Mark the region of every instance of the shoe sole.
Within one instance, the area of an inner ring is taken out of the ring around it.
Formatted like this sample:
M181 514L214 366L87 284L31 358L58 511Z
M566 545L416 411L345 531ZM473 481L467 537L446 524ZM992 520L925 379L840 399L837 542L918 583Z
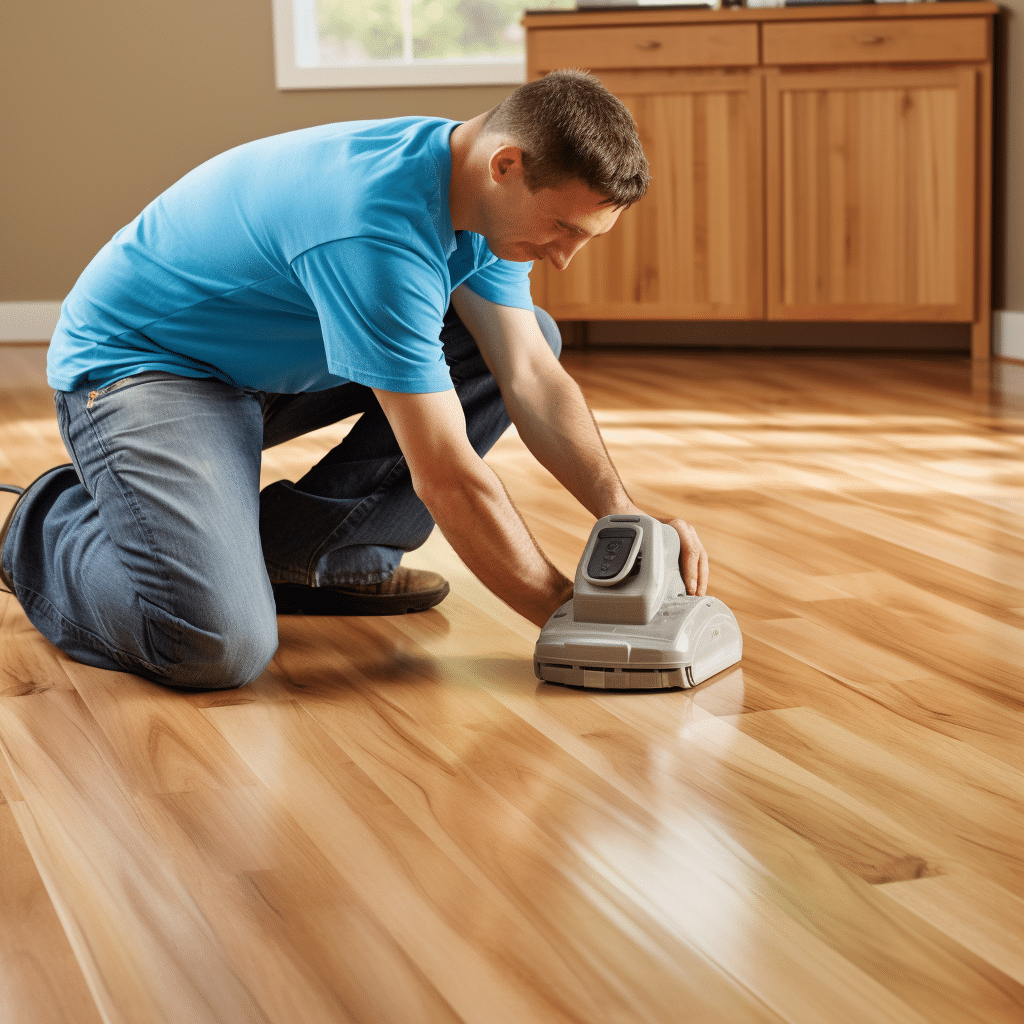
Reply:
M387 595L356 595L330 588L316 588L295 584L281 583L272 585L278 615L366 616L397 615L424 611L437 605L447 596L450 590L448 583L439 589L418 593Z

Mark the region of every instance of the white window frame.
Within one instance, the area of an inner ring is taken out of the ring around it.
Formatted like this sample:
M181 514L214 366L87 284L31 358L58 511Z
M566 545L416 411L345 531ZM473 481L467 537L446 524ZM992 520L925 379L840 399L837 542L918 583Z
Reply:
M525 82L525 60L485 61L419 60L408 64L399 61L366 65L318 66L315 60L317 39L308 32L310 7L315 5L315 0L273 0L274 40L277 89L281 90L302 89L378 88L418 86L517 85ZM304 51L308 55L305 61L297 61L297 52Z

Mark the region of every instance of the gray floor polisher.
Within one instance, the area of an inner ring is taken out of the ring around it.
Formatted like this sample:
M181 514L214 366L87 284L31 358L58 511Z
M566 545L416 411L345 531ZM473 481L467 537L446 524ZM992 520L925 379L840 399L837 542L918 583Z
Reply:
M545 682L603 690L691 688L738 662L742 656L742 636L735 616L718 598L687 596L679 571L680 540L676 530L646 515L611 515L596 522L576 572L572 599L555 611L542 630L535 649L535 675Z

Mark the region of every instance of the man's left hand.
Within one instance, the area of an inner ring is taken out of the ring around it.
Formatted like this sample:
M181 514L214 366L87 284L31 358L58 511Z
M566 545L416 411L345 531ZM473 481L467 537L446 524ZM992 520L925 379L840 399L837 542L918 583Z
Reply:
M678 518L658 519L675 529L680 538L680 558L679 563L680 571L688 595L706 596L709 576L709 564L707 554L693 526Z

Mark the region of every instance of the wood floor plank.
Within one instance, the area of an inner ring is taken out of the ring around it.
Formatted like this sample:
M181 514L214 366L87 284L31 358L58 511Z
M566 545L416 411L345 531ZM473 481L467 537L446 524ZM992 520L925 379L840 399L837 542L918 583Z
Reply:
M963 611L959 621L953 619L945 629L937 618L927 625L919 616L905 615L870 598L851 598L809 603L803 610L806 617L829 628L836 628L848 633L869 633L896 656L908 659L935 675L950 675L975 689L1003 697L1010 707L1021 708L1019 684L1024 663L1024 629L991 620L971 622L970 611Z
M982 640L964 644L879 609L873 603L850 600L808 604L803 616L750 624L749 634L822 670L854 687L872 679L888 683L918 679L956 679L953 688L976 690L992 701L1005 705L1011 713L1020 713L1018 665L992 655ZM871 643L859 637L871 636ZM866 623L873 628L860 628Z
M345 863L350 884L464 1021L583 1021L596 1017L603 1020L671 1020L681 995L705 1002L703 985L670 987L664 979L685 974L688 965L649 956L612 930L608 937L635 956L623 966L643 973L646 988L617 995L612 988L604 1005L566 973L559 985L561 952L550 936L539 935L517 915L508 914L480 881L460 869L375 787L339 770L335 760L314 753L328 741L318 725L296 706L282 705L217 707L206 711L271 789L286 794L297 821L336 863ZM731 1017L707 1005L708 1020L775 1020L775 1016L736 993L730 999L727 986L719 986L730 1007L740 1007L740 1015ZM276 763L265 756L263 739L269 734L306 749L309 755ZM590 907L568 932L582 936L602 924L598 908ZM627 999L642 998L654 1015L644 1018L636 1014ZM544 876L552 871L540 860L534 884L545 892ZM491 857L510 857L511 849L494 849Z
M0 754L0 804L6 804L24 801L24 797L5 758Z
M0 1020L5 1024L100 1024L100 1017L39 874L25 844L13 806L0 800L0 994ZM23 802L18 801L22 815L27 814Z
M101 670L71 662L66 669L86 709L104 738L110 752L117 757L117 770L134 792L147 795L248 786L256 782L251 772L211 725L174 691L128 674Z
M698 838L699 826L682 826L689 842L640 840L653 829L636 806L594 778L583 777L574 761L488 701L489 714L478 722L440 728L438 736L481 785L458 784L458 800L447 796L453 769L428 778L416 753L394 766L393 752L381 785L411 800L410 809L433 832L440 826L494 876L494 849L480 845L473 822L509 817L514 806L523 819L489 831L509 834L505 866L495 882L521 906L533 889L544 896L544 903L529 901L541 935L556 935L577 952L577 961L594 963L598 969L585 988L599 992L610 984L650 1000L657 973L637 948L624 947L623 955L614 956L616 942L580 896L596 890L648 938L663 947L665 958L690 974L706 958L786 1018L810 1002L823 1019L868 1011L868 1004L900 1020L907 1012L825 947L817 947L784 916L763 906L742 908L729 897L731 873L741 867L734 854L711 835ZM823 999L810 976L791 987L772 983L772 976L800 972L781 936L788 934L795 945L830 977L830 994ZM310 713L331 723L334 737L352 750L361 740L346 706L314 707ZM691 1002L694 981L669 987L669 1012L637 1002L626 1019L674 1020L681 999ZM725 1019L746 1020L751 1014L740 1006L727 1007L720 977L702 979L698 989L715 994L712 1004ZM574 878L553 878L534 861L533 850L551 846L548 864L573 863ZM402 693L418 706L401 708L404 734L418 721L422 688L408 687ZM727 921L744 920L745 950L737 956ZM384 763L364 737L360 752L370 771ZM704 918L700 907L712 908L723 923L712 930L693 927ZM616 1019L603 999L605 1019ZM622 818L640 820L625 830ZM527 885L515 868L527 868ZM756 948L756 966L746 952ZM696 963L687 946L700 952ZM712 1019L709 1006L701 1019ZM677 948L670 935L685 945Z
M767 821L737 796L732 787L720 784L721 770L697 770L691 755L677 770L666 757L658 758L666 772L657 776L659 801L664 811L683 818L703 801L710 801L704 820L714 821L742 846L748 868L761 880L755 885L768 900L776 901L846 959L848 969L854 965L919 1009L926 1005L929 1020L1017 1020L1024 1005L1024 991L980 958L973 959L937 930L923 929L907 916L895 920L874 887L850 876L833 858L817 857L806 847L796 853L797 838L786 821ZM679 736L668 717L649 706L642 711L647 722L644 760L631 763L626 758L603 755L605 777L611 768L634 784L629 788L651 792L650 765L658 753L651 735ZM573 704L577 741L589 746L593 736L608 737L607 746L615 742L614 730L588 722L582 729L578 721L587 705ZM630 714L630 704L607 696L593 701L613 709L616 717ZM563 713L549 716L548 727L563 744L567 741ZM537 704L525 705L538 726ZM981 1010L972 1000L980 998L987 1004ZM689 835L693 829L689 824L680 827ZM800 807L800 800L791 800L791 807ZM636 730L626 730L626 736L636 736ZM962 994L973 992L971 1001ZM695 852L691 860L703 859Z
M709 548L713 591L735 610L746 638L742 664L687 693L593 694L539 683L531 672L536 629L483 589L437 532L405 563L445 574L453 593L430 613L392 618L281 617L278 655L257 682L235 691L185 693L75 664L37 635L12 597L0 593L0 985L0 1019L148 1024L170 1021L288 1024L549 1024L747 1024L1017 1024L1024 1016L1022 843L1024 604L1024 390L998 368L981 381L962 358L597 351L566 353L632 496L656 514L684 514ZM65 457L45 381L45 346L0 348L0 478L24 484ZM510 431L487 456L553 563L572 575L592 522ZM345 422L267 451L260 480L297 479L349 432Z
M179 852L176 860L192 860L187 876L199 887L203 904L217 907L208 917L230 967L242 978L268 1019L275 1022L386 1024L397 1020L452 1024L458 1019L378 922L363 907L346 880L344 866L331 864L298 826L288 807L261 786L181 792L149 798L162 812L168 844Z
M883 886L880 891L955 939L1015 981L1024 984L1024 900L1012 895L1004 888L987 881L975 872L960 871L938 877L918 880L912 883L898 882Z
M386 757L378 755L379 763L387 763L401 787L405 787L419 804L425 795L429 809L428 824L446 801L435 793L435 787L424 781L414 764L396 763L395 740L400 737L409 742L409 732L417 731L416 724L429 719L429 699L423 686L410 684L391 691L390 699L383 707L389 710L389 717L398 716L401 724L396 736L394 725L387 728ZM830 819L825 815L828 824L821 822L823 806L807 799L808 791L805 787L799 798L789 800L792 807L801 807L806 813L805 823L816 821L816 828L804 831L816 831L819 836L828 831L830 825L834 826L826 844L832 853L844 854L842 833L853 846L866 851L880 833L865 822L851 823L851 827L840 826L838 836L836 828L842 817L842 809L836 805L837 814ZM494 760L496 751L509 742L509 724L504 723L500 729L493 723L493 713L483 722L465 724L449 735L448 748L457 750L464 762L466 757L464 737L471 742L473 752L485 750L488 764ZM508 772L516 778L517 794L527 779L532 779L537 772L549 772L558 759L556 752L549 750L537 760L541 768L526 756L524 746L528 744L528 749L536 748L536 739L530 740L524 735L513 759L515 767ZM899 872L909 871L912 877L927 871L925 858L899 853L888 857L883 868L873 867L873 881L881 881L892 876L893 869ZM549 783L543 788L552 790L560 796L560 805L556 813L545 814L545 821L549 817L552 822L564 822L576 818L568 814L565 803L570 797L572 786L580 784L577 771L571 784L566 777ZM331 731L338 743L346 747L353 757L358 757L358 750L352 746L360 744L358 724L347 712ZM927 980L927 989L932 990L943 985L940 977L948 978L948 970L959 970L958 961L947 952L945 957L938 956L934 949L926 949L919 957L920 963L944 963L938 975ZM669 772L669 778L646 781L649 786L653 783L660 792L671 788L675 779L703 777L708 774L706 767L702 773L691 760ZM1019 1007L1019 1000L1000 1006L994 1004L988 1006L986 1012L995 1013L997 1017L1012 1020ZM690 856L689 861L713 861L719 864L727 856L724 850L713 856L707 854ZM763 788L758 794L757 805L763 809L779 804L778 798L771 799ZM676 805L676 810L693 806L695 794L691 789ZM609 730L592 726L585 731L588 738L606 736ZM634 852L635 871L645 875L644 862L639 853ZM311 711L314 716L332 718L325 710L315 706ZM901 977L913 977L916 969L911 968L894 972ZM526 790L525 797L532 804L537 799L529 792L537 785L533 782ZM423 744L422 736L414 745L417 760L422 762L422 756L418 753ZM709 880L698 875L701 886L709 886ZM784 823L792 829L794 822L791 814ZM483 771L473 760L472 767L478 775ZM687 940L692 943L701 941L691 933ZM494 786L492 774L486 773L484 778ZM344 710L349 712L351 702L346 698ZM587 798L588 805L595 804L595 795ZM468 787L462 785L459 790L464 795L468 793ZM715 954L727 960L720 950L714 950ZM619 700L617 707L624 708L629 706ZM514 799L505 787L502 794ZM876 864L879 851L872 850ZM477 820L482 816L479 812L471 816ZM341 713L333 705L329 705L336 714ZM369 772L373 769L373 762L366 766ZM942 998L947 1001L951 998L947 992ZM479 670L474 670L473 677L479 677ZM574 702L573 709L578 711L580 706ZM983 975L984 964L977 966ZM765 881L767 886L773 885L775 881ZM771 996L765 996L766 1002L771 1002ZM395 707L395 701L401 701L400 706ZM548 831L554 826L546 824ZM792 975L791 966L786 973ZM976 985L978 980L976 974L974 978ZM518 692L517 687L510 688ZM487 741L481 746L481 740Z
M812 668L804 659L785 654L777 647L764 644L749 634L745 639L743 669L739 670L752 684L739 688L739 697L733 708L716 709L716 713L726 715L810 705L833 722L851 727L889 749L899 751L904 745L908 730L918 730L923 737L952 737L1020 770L1024 767L1021 750L1019 717L1003 702L987 698L968 687L951 685L949 678L927 677L890 682L862 673L856 679L844 678ZM710 691L698 691L694 699L700 702L715 693L714 683Z
M35 862L59 910L67 934L105 1021L162 1024L181 1020L265 1023L268 1019L225 960L202 910L165 859L116 769L116 760L77 693L47 691L0 702L0 744L32 814L19 822Z
M774 619L744 626L750 636L823 671L843 682L855 684L867 679L891 682L915 679L926 672L923 666L893 653L882 643L866 641L859 636L844 637L838 642L837 631L794 615L787 618Z
M880 489L859 491L856 500L926 525L937 526L954 535L975 541L982 535L1000 545L1005 544L1020 552L1024 538L1024 524L1021 520L1019 511L1002 508L998 502L990 500L988 496L975 492L966 497L937 490L929 494L927 503L922 503L920 490L909 494ZM1024 498L1024 489L1017 487L1016 492L1017 497Z
M823 501L801 495L799 501L801 510L885 541L889 541L917 553L946 563L964 572L1013 587L1019 586L1024 576L1024 557L1002 552L997 553L980 543L968 543L955 539L932 527L918 525L861 505L851 505L837 500Z
M1024 848L1018 840L1024 833L1024 808L1019 797L1024 787L1024 774L956 740L906 731L900 755L860 736L805 707L741 716L737 727L853 797L897 815L907 829L1018 896L1024 895Z
M47 642L33 627L18 603L11 595L0 593L0 634L4 638L0 646L0 697L15 697L47 689L73 690L73 685L63 668L69 659Z
M872 601L880 608L897 613L904 618L912 618L916 624L951 635L959 634L988 643L997 651L1007 648L1015 655L1021 648L1024 624L1009 608L1004 615L995 615L995 609L989 608L983 613L967 602L941 595L901 577L875 570L867 573L831 576L828 581L838 592L836 596Z
M986 615L998 615L1007 608L1024 602L1024 580L1013 584L1001 584L965 572L943 561L910 551L898 543L876 539L866 544L863 536L828 519L798 510L794 503L777 494L760 496L762 505L757 506L759 519L766 537L773 537L777 529L790 530L798 523L808 548L823 549L818 556L827 560L822 571L826 575L875 570L912 583L920 588L981 612ZM835 555L854 558L860 569L842 570L833 559Z
M5 1024L99 1024L100 1017L50 899L24 841L18 822L19 816L28 815L23 796L4 757L0 752L0 994L0 1020Z

